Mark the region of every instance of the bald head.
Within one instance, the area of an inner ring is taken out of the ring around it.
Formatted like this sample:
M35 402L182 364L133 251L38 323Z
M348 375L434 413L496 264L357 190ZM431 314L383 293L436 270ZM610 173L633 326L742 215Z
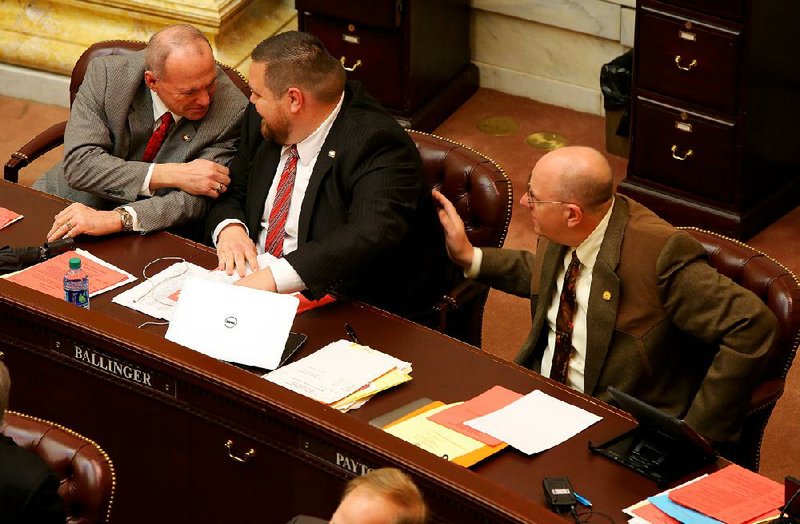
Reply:
M538 161L534 170L543 172L552 178L552 186L557 193L555 197L566 202L573 202L581 206L586 214L605 213L608 204L613 196L613 176L611 168L605 157L595 149L583 146L571 146L557 149L546 154Z
M152 36L148 43L145 56L146 68L159 78L164 78L167 62L171 55L176 54L199 56L209 59L213 65L213 55L209 41L201 31L189 24L179 24L166 27Z

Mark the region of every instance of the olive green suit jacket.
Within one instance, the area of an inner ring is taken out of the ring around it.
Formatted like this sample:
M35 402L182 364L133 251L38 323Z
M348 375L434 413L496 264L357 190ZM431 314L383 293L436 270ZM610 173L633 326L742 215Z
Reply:
M778 328L774 315L757 296L717 272L708 262L704 248L688 233L676 229L639 204L623 196L617 195L594 268L587 312L587 340L584 389L587 394L609 401L607 386L614 386L686 422L701 434L715 441L736 440L754 386L761 373ZM479 279L502 291L531 298L532 328L515 361L539 372L548 332L546 314L556 289L556 277L568 247L540 238L536 255L526 251L485 249Z

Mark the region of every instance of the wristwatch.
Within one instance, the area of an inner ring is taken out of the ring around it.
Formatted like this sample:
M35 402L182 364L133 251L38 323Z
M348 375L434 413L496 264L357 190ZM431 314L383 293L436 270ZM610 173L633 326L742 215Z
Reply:
M120 219L122 224L122 231L128 232L133 230L133 218L131 214L126 209L122 208L115 208L114 210L120 215Z

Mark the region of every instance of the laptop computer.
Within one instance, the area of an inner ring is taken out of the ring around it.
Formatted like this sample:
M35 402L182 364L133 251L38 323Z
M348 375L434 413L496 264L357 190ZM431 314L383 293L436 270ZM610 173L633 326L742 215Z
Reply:
M189 278L183 285L174 313L165 337L169 340L218 359L268 370L276 369L281 362L299 302L296 297L196 278Z

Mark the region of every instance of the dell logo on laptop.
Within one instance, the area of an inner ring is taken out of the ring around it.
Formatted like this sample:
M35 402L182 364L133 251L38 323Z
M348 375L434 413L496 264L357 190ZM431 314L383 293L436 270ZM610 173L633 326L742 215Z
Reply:
M228 316L224 321L224 324L226 328L232 328L236 326L237 325L237 321L236 317L232 316Z

